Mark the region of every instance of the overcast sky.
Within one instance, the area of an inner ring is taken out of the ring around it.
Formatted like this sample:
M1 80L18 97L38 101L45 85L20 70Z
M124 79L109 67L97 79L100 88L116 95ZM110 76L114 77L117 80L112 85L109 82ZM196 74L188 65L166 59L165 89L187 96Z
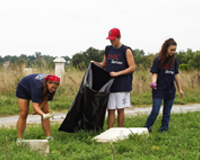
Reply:
M40 52L44 55L61 56L68 56L72 57L75 54L82 51L86 51L89 47L93 47L97 49L103 49L111 43L106 38L110 29L116 27L121 30L122 38L122 43L129 46L133 49L143 49L147 53L155 53L159 51L162 44L165 40L171 37L177 41L178 45L177 51L183 50L185 51L189 48L195 51L200 49L200 0L0 0L0 54L3 58L6 55L18 55L23 54L32 55L36 52Z

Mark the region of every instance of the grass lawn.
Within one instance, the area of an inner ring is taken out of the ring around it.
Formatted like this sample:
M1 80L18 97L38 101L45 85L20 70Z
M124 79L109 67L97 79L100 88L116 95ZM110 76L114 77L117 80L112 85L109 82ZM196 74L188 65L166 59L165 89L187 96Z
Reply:
M19 113L19 109L17 99L15 95L0 95L0 117L2 117L12 115L18 115ZM69 94L67 95L62 92L62 89L58 94L57 93L52 101L49 101L49 105L52 110L59 112L64 111L66 112L70 107L74 99L76 94ZM200 103L200 89L197 88L196 90L187 90L189 91L185 92L185 95L183 99L181 99L178 93L176 93L176 97L174 103L176 105L192 104L196 103ZM152 104L152 96L151 92L146 92L148 93L141 93L143 94L136 93L132 93L131 95L131 99L133 106L134 107L138 107L151 106ZM32 105L30 102L29 112L32 113L33 113Z
M160 133L158 132L161 120L161 115L155 122L152 133L148 136L144 136L132 135L126 140L113 143L114 152L117 160L190 160L200 160L200 112L192 112L194 113L178 114L172 114L170 124L170 129L168 132ZM0 128L0 160L11 159L22 160L93 160L114 160L111 145L108 143L97 143L91 139L99 133L82 131L75 133L67 133L58 131L59 124L51 125L53 135L55 140L50 142L50 153L47 157L43 155L25 148L16 146L17 132L15 128L12 129ZM41 126L30 127L30 126L25 129L24 139L41 139L45 138ZM147 114L135 117L127 117L125 121L125 127L139 127L143 126L147 118ZM107 128L105 121L104 130ZM6 136L8 141L6 143Z

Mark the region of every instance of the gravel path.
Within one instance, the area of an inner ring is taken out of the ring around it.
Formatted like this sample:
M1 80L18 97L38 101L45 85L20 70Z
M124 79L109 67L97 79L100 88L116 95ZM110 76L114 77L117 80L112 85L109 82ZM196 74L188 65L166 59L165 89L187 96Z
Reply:
M189 105L174 105L172 109L172 113L184 113L191 112L200 111L200 104L193 104ZM143 107L145 108L139 107L134 107L136 108L129 109L125 109L125 112L126 116L135 116L143 114L149 114L151 110L151 107ZM3 117L0 118L0 127L15 127L18 119L18 114L17 116ZM41 122L41 119L39 115L29 115L27 119L27 125L38 124L42 123ZM51 119L51 123L58 123L58 122L62 123L66 115L66 113L56 113L53 119ZM160 113L162 112L162 108L161 107Z

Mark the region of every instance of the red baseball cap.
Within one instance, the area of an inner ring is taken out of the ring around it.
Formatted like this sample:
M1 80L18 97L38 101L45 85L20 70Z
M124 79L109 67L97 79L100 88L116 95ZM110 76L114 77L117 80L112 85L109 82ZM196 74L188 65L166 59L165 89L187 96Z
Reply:
M110 30L108 34L108 37L105 39L113 40L118 36L122 35L121 34L119 29L118 28L114 28Z

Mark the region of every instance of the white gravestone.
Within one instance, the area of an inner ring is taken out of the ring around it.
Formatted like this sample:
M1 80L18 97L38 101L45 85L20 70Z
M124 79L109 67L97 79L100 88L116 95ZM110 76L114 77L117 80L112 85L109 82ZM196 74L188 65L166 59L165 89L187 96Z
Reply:
M61 81L61 84L65 74L65 64L66 62L64 58L56 58L56 60L55 58L53 62L55 63L55 75L59 77L60 77Z
M23 140L17 145L21 146L31 149L31 150L41 152L39 153L49 154L49 141L47 140L36 140L32 139L34 140Z
M115 142L119 140L123 140L128 138L129 136L129 135L133 134L132 135L136 134L141 135L148 135L149 133L147 128L145 127L135 127L129 128L121 127L117 127L115 128L111 128L93 138L95 140L98 142L103 142L101 143L110 142Z

